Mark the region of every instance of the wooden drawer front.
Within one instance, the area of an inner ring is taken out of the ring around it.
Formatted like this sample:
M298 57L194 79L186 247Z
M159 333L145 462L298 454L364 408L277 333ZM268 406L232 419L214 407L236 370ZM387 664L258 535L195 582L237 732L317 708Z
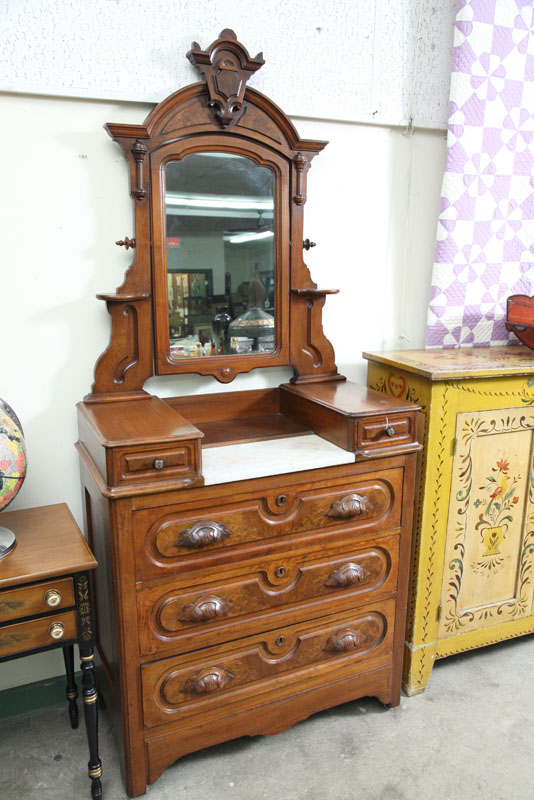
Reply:
M0 591L0 622L5 622L74 606L74 595L72 578L64 578L19 588Z
M376 545L340 555L333 547L330 554L316 553L295 556L290 550L250 564L221 581L211 581L191 588L177 586L177 580L140 590L138 594L141 651L146 656L170 650L180 652L217 643L265 629L268 625L277 626L326 612L325 607L337 607L371 602L369 596L372 592L381 596L396 591L397 573L397 537L387 537Z
M416 418L414 413L406 413L408 414L383 416L360 421L357 428L357 436L356 447L365 450L377 448L395 447L408 444L416 441Z
M72 611L61 614L53 615L25 622L8 625L0 627L0 658L34 649L77 638L76 612ZM63 635L57 638L51 634L51 626L58 623L63 626Z
M376 668L387 662L392 649L394 601L387 601L356 612L352 611L295 625L287 626L221 646L175 658L151 663L142 667L142 684L145 726L149 727L170 722L175 714L181 721L189 716L203 714L206 721L227 710L230 704L241 702L248 707L255 702L260 703L265 694L283 688L289 694L295 691L298 684L324 683L349 669L354 673Z
M198 475L199 469L199 442L186 442L178 445L149 447L124 450L120 449L111 452L111 483L116 484L126 482L143 482L157 480L166 480Z
M403 470L398 468L355 478L349 482L329 481L302 488L281 486L278 492L271 491L260 497L249 495L227 503L186 509L182 506L169 507L163 515L160 509L147 509L134 512L134 529L137 577L143 579L173 572L182 564L190 569L195 561L202 565L228 563L227 549L254 542L257 554L272 549L273 538L315 530L319 532L339 530L340 526L371 532L396 528L400 523Z

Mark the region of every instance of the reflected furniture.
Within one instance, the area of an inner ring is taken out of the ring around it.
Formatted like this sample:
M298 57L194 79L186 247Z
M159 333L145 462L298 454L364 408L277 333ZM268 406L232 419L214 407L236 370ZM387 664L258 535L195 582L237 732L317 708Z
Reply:
M369 694L392 706L399 702L416 453L417 404L387 397L347 381L337 371L333 349L322 329L321 315L326 296L336 292L316 287L304 262L303 212L309 163L326 143L301 139L289 119L271 100L245 84L263 62L261 54L253 58L228 29L204 52L195 42L188 56L206 79L171 95L153 110L143 125L108 124L107 129L128 158L135 211L135 258L116 294L103 294L112 318L111 342L97 363L92 391L79 406L79 443L87 530L100 565L96 575L97 635L104 696L117 734L127 794L139 796L177 757L239 736L276 733L320 710ZM226 383L252 369L291 365L295 373L292 382L268 389L160 398L142 388L152 375L202 374ZM182 298L199 297L197 314ZM202 340L196 341L196 324L205 326Z
M6 661L62 647L67 679L66 695L69 705L69 715L72 728L78 728L77 688L74 673L74 644L78 643L81 661L84 715L90 755L88 766L92 798L102 797L101 781L102 767L98 752L98 727L97 692L94 676L94 631L91 592L91 573L98 565L66 505L60 504L2 513L2 521L16 533L17 546L2 560L0 570L0 662Z
M386 396L416 401L422 406L420 436L424 446L414 528L414 558L402 687L410 696L425 690L435 660L534 631L533 561L534 557L534 385L532 352L521 346L415 350L363 353L368 360L368 385Z

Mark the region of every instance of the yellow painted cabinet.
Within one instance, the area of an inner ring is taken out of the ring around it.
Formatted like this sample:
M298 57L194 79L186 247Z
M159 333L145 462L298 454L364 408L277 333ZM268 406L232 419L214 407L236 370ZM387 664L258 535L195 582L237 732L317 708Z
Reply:
M410 695L425 690L435 659L534 631L534 353L522 346L447 350L395 351L363 354L368 360L368 385L379 391L418 402L422 405L420 440L424 443L415 520L414 555L404 663L403 688Z

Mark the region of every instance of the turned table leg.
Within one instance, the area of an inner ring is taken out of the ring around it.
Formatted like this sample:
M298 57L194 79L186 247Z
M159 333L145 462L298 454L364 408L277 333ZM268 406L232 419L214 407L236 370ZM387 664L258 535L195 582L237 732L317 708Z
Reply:
M66 691L66 696L69 703L69 716L72 730L78 728L78 708L77 706L78 690L74 675L74 649L72 644L62 648L65 666L67 682Z
M94 672L94 654L92 648L80 648L82 676L82 689L84 708L84 713L89 751L88 774L91 781L91 796L96 800L102 797L102 788L100 779L102 775L102 766L98 751L98 694L95 683Z

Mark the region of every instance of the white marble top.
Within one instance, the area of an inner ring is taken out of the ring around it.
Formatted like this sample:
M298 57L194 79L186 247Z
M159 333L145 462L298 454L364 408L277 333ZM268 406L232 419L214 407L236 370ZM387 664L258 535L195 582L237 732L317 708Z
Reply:
M336 445L314 434L308 435L206 448L202 452L202 470L205 480L205 485L211 485L301 471L355 462L355 454L344 450Z

